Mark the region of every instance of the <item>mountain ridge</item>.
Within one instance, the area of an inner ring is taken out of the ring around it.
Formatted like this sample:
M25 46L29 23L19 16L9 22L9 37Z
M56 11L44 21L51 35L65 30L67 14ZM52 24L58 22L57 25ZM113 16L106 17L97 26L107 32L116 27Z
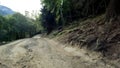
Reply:
M1 5L0 6L0 15L4 15L3 16L7 15L14 14L14 11L8 7Z

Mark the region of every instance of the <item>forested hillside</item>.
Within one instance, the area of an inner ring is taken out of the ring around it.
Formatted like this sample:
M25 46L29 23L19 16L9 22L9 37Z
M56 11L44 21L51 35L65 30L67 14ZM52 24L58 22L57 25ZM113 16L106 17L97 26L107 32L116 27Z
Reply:
M48 0L42 0L43 8L41 11L42 13L41 18L44 23L43 22L44 27L46 22L46 28L48 25L48 28L51 27L51 29L54 29L54 27L58 26L57 27L69 25L70 24L74 21L80 19L84 19L92 17L94 17L103 13L105 13L105 11L108 6L109 0L100 0L102 1L94 0L68 0L70 1L64 0L56 0L58 1L52 0L54 1ZM54 23L54 25L57 25L55 26L49 26L49 23ZM48 19L53 18L51 21ZM49 32L49 29L48 30Z
M55 28L59 28L57 27L69 25L73 23L74 25L73 21L80 20L81 18L81 20L89 18L93 18L99 15L103 14L105 15L104 17L104 21L108 21L112 18L115 18L119 16L119 0L99 0L101 1L95 0L68 0L70 1L64 0L51 0L53 1L49 0L42 0L42 3L43 7L41 11L42 13L40 18L42 22L43 25L48 32L54 29ZM51 24L49 24L50 22ZM52 24L52 26L50 25Z
M59 36L60 37L60 41L63 40L62 42L66 43L70 43L72 45L77 45L81 47L85 47L88 49L96 51L100 51L102 52L104 56L109 56L110 59L112 57L117 58L120 52L119 50L120 40L120 3L119 5L120 1L118 0L51 0L42 0L42 3L43 7L41 11L42 13L40 17L41 22L44 29L47 33L47 34L51 34L50 33L57 37ZM114 53L115 55L115 56L113 55Z
M41 28L39 26L39 22L34 20L35 19L31 19L27 17L26 17L19 13L14 13L16 14L4 16L0 16L0 40L1 44L3 42L11 41L23 38L32 37L34 34L35 36L35 33L39 32Z

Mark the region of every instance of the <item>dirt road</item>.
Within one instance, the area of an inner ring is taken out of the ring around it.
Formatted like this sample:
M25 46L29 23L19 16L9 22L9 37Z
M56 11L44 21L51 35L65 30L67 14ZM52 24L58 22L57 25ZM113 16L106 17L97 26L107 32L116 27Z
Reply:
M23 39L15 41L5 45L0 46L0 68L116 68L116 66L110 64L106 64L104 61L103 62L99 56L99 54L90 54L86 52L86 51L71 47L66 47L63 45L56 42L55 41L44 38L40 38L42 37L38 35L32 38Z

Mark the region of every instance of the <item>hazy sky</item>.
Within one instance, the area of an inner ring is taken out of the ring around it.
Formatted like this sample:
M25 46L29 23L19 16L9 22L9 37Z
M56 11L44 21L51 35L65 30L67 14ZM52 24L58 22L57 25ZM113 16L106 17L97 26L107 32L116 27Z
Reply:
M40 2L40 0L0 0L0 4L8 7L15 11L19 12L23 14L25 13L25 11L33 12L31 11L33 10L38 10L39 11L41 7Z

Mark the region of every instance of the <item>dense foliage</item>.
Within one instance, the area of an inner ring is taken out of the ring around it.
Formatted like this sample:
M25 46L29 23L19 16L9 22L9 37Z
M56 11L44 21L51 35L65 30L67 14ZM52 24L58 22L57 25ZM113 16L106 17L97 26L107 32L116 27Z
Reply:
M15 14L8 16L2 17L4 16L0 16L0 42L5 41L10 41L22 38L29 37L33 36L34 34L40 31L40 27L39 24L40 26L39 22L26 17L19 13L15 13Z
M53 26L52 28L56 28L57 25L57 27L57 28L62 27L63 27L70 24L74 21L80 19L82 19L90 17L94 17L103 13L105 13L106 9L108 6L110 0L51 0L53 1L49 0L42 0L43 9L41 10L42 12L41 17L43 25L44 23L44 28L47 28L49 26L51 27L51 25L54 21L55 19L55 21L56 26ZM49 20L46 18L51 17L48 15L52 15L52 18L54 18L53 22L46 22ZM49 30L50 29L46 30L49 31Z

